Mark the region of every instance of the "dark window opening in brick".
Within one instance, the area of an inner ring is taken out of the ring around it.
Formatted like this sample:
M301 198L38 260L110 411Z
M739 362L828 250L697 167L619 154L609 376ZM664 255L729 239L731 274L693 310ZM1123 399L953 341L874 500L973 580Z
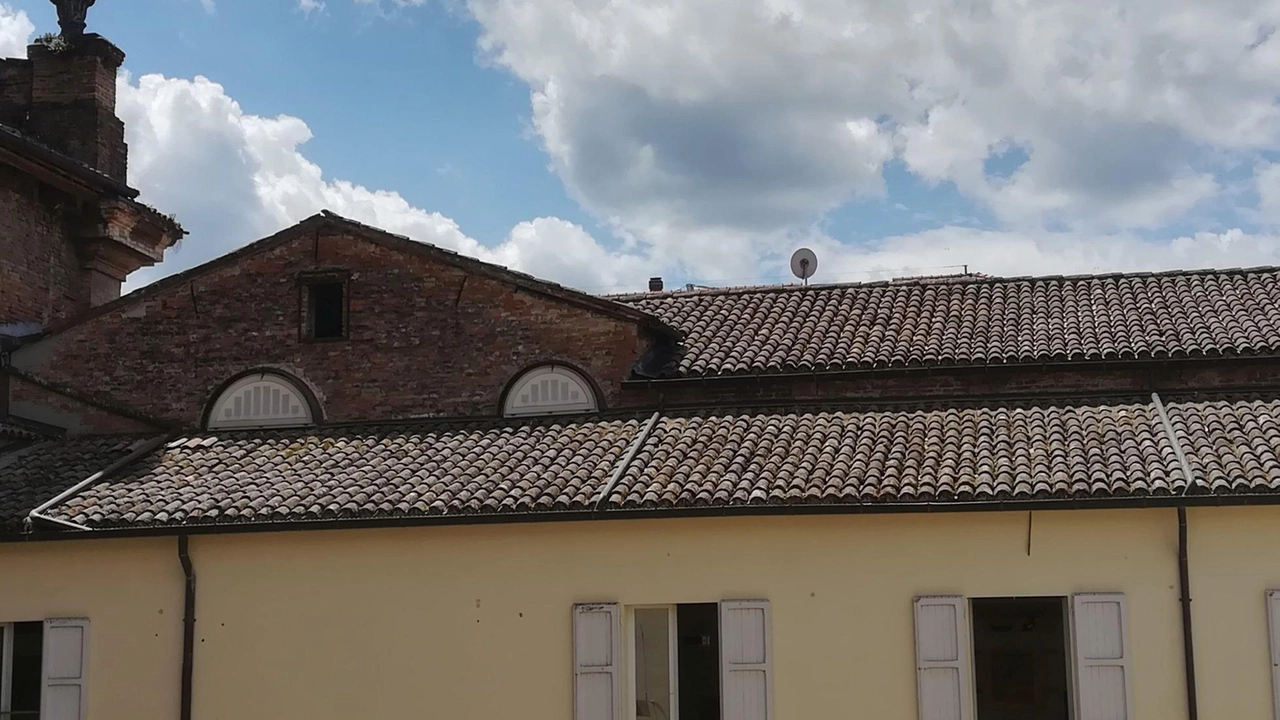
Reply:
M313 284L309 287L311 302L311 321L310 336L314 339L336 339L345 337L345 303L344 282L325 282Z

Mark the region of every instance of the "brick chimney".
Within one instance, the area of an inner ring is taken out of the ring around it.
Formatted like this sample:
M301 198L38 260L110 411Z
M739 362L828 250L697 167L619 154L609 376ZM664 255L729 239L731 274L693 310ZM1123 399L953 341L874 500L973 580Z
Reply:
M30 103L25 123L21 127L26 134L122 183L126 181L127 155L123 124L115 115L116 86L117 72L125 57L124 52L100 35L88 34L73 38L58 37L47 43L32 44L27 48L31 75Z
M184 233L178 222L135 200L139 192L127 186L127 153L123 123L115 116L116 78L125 53L98 34L67 34L67 28L81 28L85 4L69 0L58 7L63 36L47 36L28 47L27 59L0 59L0 336L6 324L53 328L119 296L123 282L130 273L163 260L164 254Z

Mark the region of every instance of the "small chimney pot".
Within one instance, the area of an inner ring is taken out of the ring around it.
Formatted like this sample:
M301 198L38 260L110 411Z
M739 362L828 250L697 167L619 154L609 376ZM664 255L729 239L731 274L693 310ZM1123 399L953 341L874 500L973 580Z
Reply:
M654 292L658 292L664 290L664 283L662 277L651 277L649 280L649 291Z

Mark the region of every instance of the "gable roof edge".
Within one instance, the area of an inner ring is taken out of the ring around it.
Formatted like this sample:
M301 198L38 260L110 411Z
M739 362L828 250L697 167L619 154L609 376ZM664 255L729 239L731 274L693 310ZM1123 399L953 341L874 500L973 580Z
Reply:
M627 304L592 295L498 265L482 261L432 244L419 241L355 221L327 210L323 210L273 234L250 243L199 265L161 279L111 301L95 307L66 323L50 328L43 333L45 337L58 334L96 318L150 297L163 290L189 282L207 273L235 263L246 257L272 248L307 231L328 227L342 228L364 239L397 250L419 253L462 269L556 300L631 322L668 339L678 340L682 333L656 316Z

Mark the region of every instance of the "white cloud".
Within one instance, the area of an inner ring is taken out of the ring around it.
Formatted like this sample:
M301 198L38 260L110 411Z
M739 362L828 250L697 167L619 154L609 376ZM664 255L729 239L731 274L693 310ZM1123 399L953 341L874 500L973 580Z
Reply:
M481 50L529 84L534 125L556 170L582 204L632 235L679 252L685 232L730 233L752 246L752 237L802 229L848 198L880 193L882 163L895 156L928 182L950 182L1009 228L1067 227L1104 233L1165 226L1220 195L1223 186L1205 166L1229 152L1246 156L1280 145L1280 0L1041 0L1030 4L1021 0L718 0L629 3L606 0L468 0L482 28ZM988 177L983 166L993 153L1015 144L1028 160L1009 177Z
M202 7L206 13L210 14L214 14L216 10L215 0L199 0Z
M1280 225L1280 163L1260 163L1255 169L1255 178L1256 188L1259 198L1258 210L1263 219L1275 225Z
M25 57L27 44L35 29L34 25L24 11L0 2L0 57Z
M438 213L414 207L396 192L371 190L351 182L325 179L320 167L305 158L300 149L312 136L304 121L290 116L267 118L245 113L221 86L200 76L191 81L147 74L135 80L123 73L118 84L118 115L124 120L131 151L130 182L140 189L142 199L178 217L191 233L163 264L129 277L130 288L206 261L324 209L394 232L555 280L582 287L642 284L649 261L638 255L610 251L598 245L583 228L556 218L540 218L518 224L501 244L488 249L462 231L454 221Z
M1269 234L1250 234L1238 229L1217 233L1204 232L1163 241L1149 241L1128 233L1110 234L991 231L950 227L915 234L886 238L860 249L827 241L819 242L820 279L826 281L885 279L906 275L960 273L966 263L971 271L1003 276L1076 274L1124 271L1144 271L1192 268L1280 265L1280 236Z
M317 11L322 12L325 10L325 3L318 0L298 0L298 9L308 16L313 12Z
M367 223L567 284L602 291L641 288L649 275L730 285L787 280L785 257L800 243L817 247L822 257L819 281L858 280L961 265L992 274L1043 274L1280 263L1280 238L1237 229L1155 240L1136 231L1160 226L1222 196L1226 183L1195 163L1204 152L1254 161L1260 213L1280 224L1280 170L1255 158L1280 143L1280 115L1273 100L1280 88L1280 45L1265 29L1280 19L1280 0L1234 0L1208 7L1184 0L1176 13L1154 0L1130 0L1123 13L1101 1L911 0L905 3L769 0L629 4L605 0L472 0L486 54L530 83L533 126L567 187L621 241L611 249L581 227L553 217L520 222L498 245L486 247L442 214L414 206L400 195L329 177L303 153L312 133L302 118L248 115L216 82L150 76L120 81L120 110L132 147L131 178L149 202L177 215L194 232L165 265L130 280L132 285L204 261L325 208ZM883 166L895 157L928 182L949 182L1000 219L999 229L947 227L858 245L841 244L820 231L824 213L854 197L884 194ZM1027 160L999 176L987 174L986 163L1013 147Z

